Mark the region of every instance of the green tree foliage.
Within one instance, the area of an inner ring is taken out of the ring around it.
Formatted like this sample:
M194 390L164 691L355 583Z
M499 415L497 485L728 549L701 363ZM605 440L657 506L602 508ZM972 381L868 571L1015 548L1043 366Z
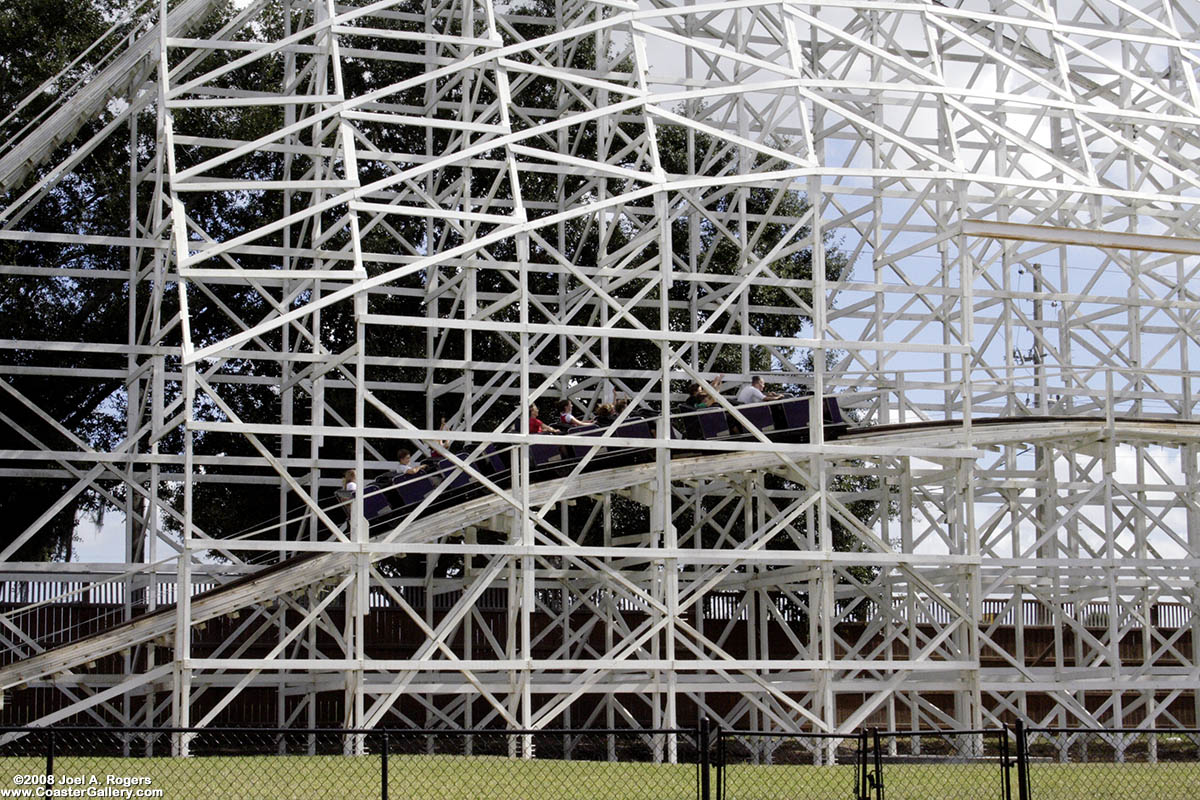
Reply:
M64 343L57 349L10 348L1 356L11 369L4 379L42 414L15 399L9 392L0 393L0 449L36 451L35 440L70 451L74 446L46 417L100 449L108 449L123 436L124 403L119 372L125 368L124 357L71 352L71 343L92 342L116 343L125 341L129 286L124 280L86 278L86 271L77 277L22 277L7 275L0 284L0 338L22 341L48 340ZM0 110L0 141L21 133L87 70L128 28L120 24L92 53L70 64L105 34L129 4L123 0L8 0L0 5ZM102 235L125 235L128 231L128 142L97 153L82 167L60 183L21 222L30 228ZM127 269L128 254L122 249L69 245L52 245L0 240L0 264L48 267L97 272ZM0 546L11 541L50 508L75 481L33 476L0 481L0 504L8 522L0 536ZM43 531L16 554L17 559L69 558L76 514L101 507L95 495L82 495L55 515ZM82 142L99 130L105 119L89 122L75 139ZM42 471L56 465L39 461L21 461L9 466ZM111 372L84 379L71 378L72 371L82 368ZM54 76L60 76L39 93L32 93ZM30 374L47 368L59 374ZM3 200L16 198L16 190Z

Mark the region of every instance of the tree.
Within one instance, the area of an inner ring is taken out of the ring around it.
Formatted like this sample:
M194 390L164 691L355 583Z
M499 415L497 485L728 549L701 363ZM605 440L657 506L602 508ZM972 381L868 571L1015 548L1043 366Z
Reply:
M71 342L122 342L125 338L128 285L121 280L7 275L0 285L0 338L24 342L46 340L64 343L58 350L11 347L4 352L7 384L35 407L31 408L7 392L0 393L0 411L8 423L0 426L0 449L36 451L38 441L53 448L75 448L42 414L97 448L107 449L122 437L124 424L122 384L120 377L69 378L71 372L82 367L120 372L125 366L122 356L82 355L69 349ZM0 6L0 108L9 110L0 126L0 142L22 131L56 100L58 93L86 74L96 58L128 31L119 23L92 53L72 64L72 60L104 35L131 3L124 0L11 0ZM101 151L61 182L21 222L36 230L67 230L98 235L124 235L128 229L126 181L128 153L118 148ZM50 509L76 481L45 477L46 462L28 460L9 464L37 475L0 481L0 504L8 522L0 536L0 546L7 544ZM117 248L41 244L0 240L0 264L52 266L103 273L127 268L127 253ZM68 504L14 556L18 559L70 558L76 515L101 508L103 502L93 494L81 495ZM87 124L76 141L84 141L100 129L104 119ZM17 189L0 198L3 206L20 195ZM38 94L32 92L55 75L59 78Z

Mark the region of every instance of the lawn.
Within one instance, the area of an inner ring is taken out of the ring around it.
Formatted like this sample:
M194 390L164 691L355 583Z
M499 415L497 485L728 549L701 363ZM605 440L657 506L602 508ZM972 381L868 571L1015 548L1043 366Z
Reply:
M696 768L692 765L513 759L495 756L451 756L393 755L388 760L389 798L417 800L691 800L696 797ZM59 757L55 762L55 777L81 779L86 790L93 775L102 787L113 776L150 779L149 788L164 789L163 800L259 800L310 800L347 797L380 797L381 765L380 756L289 755L285 756L218 756L183 759L165 758ZM1154 800L1194 800L1200 796L1200 764L1035 764L1031 767L1033 800L1125 800L1144 797ZM849 800L853 797L854 767L734 765L727 767L724 800ZM1002 797L998 766L991 764L886 764L884 776L887 800L982 800ZM41 773L46 762L35 758L0 758L0 788L15 788L13 776Z
M586 761L528 760L486 756L464 757L393 755L388 758L389 798L420 800L633 800L693 800L696 796L696 766ZM55 759L55 776L97 778L102 786L110 775L150 778L150 787L165 789L164 800L312 800L349 797L368 798L381 795L381 760L379 756L312 756L270 756L119 759L63 757ZM14 775L43 772L46 763L41 759L0 758L0 788L12 787Z
M1197 800L1200 796L1200 763L1161 762L1156 764L1135 763L1115 764L1030 764L1032 800L1171 800Z

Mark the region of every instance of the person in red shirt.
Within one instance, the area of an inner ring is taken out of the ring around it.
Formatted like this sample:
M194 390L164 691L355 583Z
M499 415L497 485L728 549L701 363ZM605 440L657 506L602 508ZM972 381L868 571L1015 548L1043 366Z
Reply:
M539 410L536 404L531 404L529 410L529 429L530 433L537 434L547 433L548 434L558 434L558 430L542 422L539 418Z

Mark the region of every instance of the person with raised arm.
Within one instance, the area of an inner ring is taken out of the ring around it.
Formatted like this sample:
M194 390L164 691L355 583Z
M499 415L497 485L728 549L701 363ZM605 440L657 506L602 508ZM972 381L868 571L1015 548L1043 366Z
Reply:
M699 383L693 383L689 389L689 398L686 404L696 410L710 407L716 403L716 397L701 387ZM711 383L712 389L719 392L725 374L718 374Z

